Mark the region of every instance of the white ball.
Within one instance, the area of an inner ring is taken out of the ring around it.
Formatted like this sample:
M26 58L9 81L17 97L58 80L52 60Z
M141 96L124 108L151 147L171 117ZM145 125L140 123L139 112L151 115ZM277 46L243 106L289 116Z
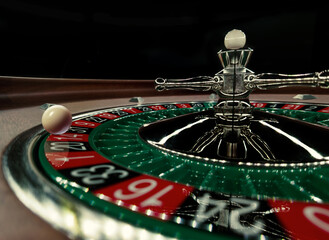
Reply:
M71 113L66 107L59 105L55 105L50 107L43 113L42 118L42 124L45 130L50 133L53 134L60 134L64 133L70 128L72 121L72 117Z
M227 49L231 49L234 50L238 49L243 48L246 42L246 35L240 30L234 29L227 33L224 40L224 44Z

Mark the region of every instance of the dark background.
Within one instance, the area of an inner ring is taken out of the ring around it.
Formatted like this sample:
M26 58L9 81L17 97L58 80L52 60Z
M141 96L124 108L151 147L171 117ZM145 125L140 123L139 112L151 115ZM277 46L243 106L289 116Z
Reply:
M320 71L329 68L329 9L328 4L317 5L312 2L292 4L264 1L254 4L247 2L241 4L232 1L226 4L219 1L212 2L202 1L165 1L135 2L90 1L0 0L0 75L19 76L122 79L153 79L159 76L175 78L203 75L213 75L222 69L216 53L224 48L223 39L227 31L235 28L243 30L247 36L247 46L255 50L248 67L257 73L264 72L297 73Z

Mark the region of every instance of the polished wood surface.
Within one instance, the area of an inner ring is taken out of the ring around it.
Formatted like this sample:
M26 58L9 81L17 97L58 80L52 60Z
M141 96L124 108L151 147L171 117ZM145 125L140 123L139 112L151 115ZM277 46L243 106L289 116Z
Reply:
M186 90L166 91L159 93L154 89L154 80L113 80L91 79L50 78L9 77L0 77L0 109L5 109L23 107L41 104L46 102L51 103L60 103L70 101L74 101L115 98L142 96L140 97L151 96L157 94L161 96L166 95L180 95L188 93Z
M144 98L146 103L205 100L209 100L209 93L201 95L192 95L168 96L158 95L153 89L153 81L140 81L98 80L92 81L88 80L70 79L50 79L20 78L0 77L1 91L0 95L2 110L0 110L0 142L1 156L9 143L18 135L28 129L41 123L41 117L43 112L39 107L42 103L49 102L61 103L70 109L72 113L76 113L108 107L130 105L134 104L128 101L132 97L150 95ZM0 174L0 240L5 239L46 239L51 240L68 239L65 235L52 228L51 226L34 214L19 201L6 182L2 172ZM252 94L249 99L256 100L265 100L295 102L293 96L303 91L293 92L295 93L275 94ZM316 103L329 103L329 91L326 96L321 89L320 94L316 94L316 99L305 101ZM164 94L175 94L175 91L168 91ZM310 90L306 93L313 93Z
M0 76L0 110L14 108L31 106L46 103L59 103L86 100L117 98L139 96L143 97L156 95L163 96L200 94L201 93L185 90L176 90L157 92L154 88L154 80L120 80L86 79L56 78L13 77ZM290 87L290 88L267 90L265 94L272 93L288 94L297 93L320 94L328 94L328 90L319 88ZM254 92L260 94L265 93L261 89Z
M133 92L136 94L145 96L154 94L153 82L149 81L119 80L107 80L85 79L63 79L43 78L9 77L0 77L0 105L2 109L34 105L43 102L58 102L75 101L83 99L96 99L111 98L126 97Z

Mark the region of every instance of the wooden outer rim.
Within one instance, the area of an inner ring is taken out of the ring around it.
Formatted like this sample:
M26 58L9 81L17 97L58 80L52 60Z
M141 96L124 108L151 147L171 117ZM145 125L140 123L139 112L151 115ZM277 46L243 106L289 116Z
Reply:
M0 76L0 109L9 109L37 105L41 105L45 103L60 103L72 101L118 98L127 97L165 96L200 94L201 93L187 90L178 90L158 92L154 89L155 87L154 80L149 80L101 79L82 79L60 78L47 78L25 77ZM329 90L318 88L294 87L288 87L290 88L275 89L263 91L257 90L252 93L256 94L265 93L271 94L275 93L288 94L294 93L303 94L328 94ZM210 92L205 92L205 94L210 94Z

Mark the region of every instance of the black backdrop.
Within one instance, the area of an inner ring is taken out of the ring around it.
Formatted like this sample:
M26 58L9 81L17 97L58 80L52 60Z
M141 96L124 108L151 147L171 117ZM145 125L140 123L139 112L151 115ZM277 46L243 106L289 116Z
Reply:
M318 71L329 68L329 6L323 4L315 6L315 2L300 3L290 6L285 3L263 1L253 4L246 2L240 5L232 1L225 4L220 1L213 2L201 1L154 1L146 2L136 1L132 3L125 1L116 2L110 1L88 1L0 0L0 75L51 77L124 79L153 79L159 76L175 78L199 75L212 75L219 71L221 67L216 52L223 48L223 39L227 31L236 28L243 30L247 36L247 46L255 50L248 67L257 73L264 72L299 73Z

